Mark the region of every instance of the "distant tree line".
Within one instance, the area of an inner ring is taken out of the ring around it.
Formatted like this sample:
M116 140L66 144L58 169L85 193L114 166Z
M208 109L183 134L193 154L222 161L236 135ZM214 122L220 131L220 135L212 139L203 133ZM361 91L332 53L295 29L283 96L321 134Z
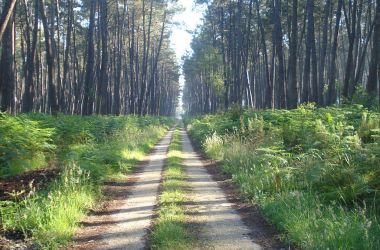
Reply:
M0 93L1 111L6 111L11 113L32 112L79 114L85 115L102 114L172 115L175 111L179 92L178 78L179 70L174 51L170 48L169 39L172 17L176 11L170 4L171 0L47 0L0 0L1 13L0 18Z
M260 0L197 0L198 3L208 5L203 24L195 35L192 45L193 53L185 58L184 71L186 82L184 93L184 108L190 113L206 113L228 108L233 105L257 108L296 108L300 103L313 102L320 106L338 104L359 99L367 105L374 104L379 95L380 63L380 0Z

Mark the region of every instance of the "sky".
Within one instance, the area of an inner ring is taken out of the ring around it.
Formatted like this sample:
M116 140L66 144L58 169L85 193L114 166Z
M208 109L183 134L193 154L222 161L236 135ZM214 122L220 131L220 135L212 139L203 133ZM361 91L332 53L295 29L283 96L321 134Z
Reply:
M182 66L182 56L191 51L190 44L192 39L192 35L187 31L194 31L198 25L202 24L202 20L204 9L201 5L196 7L192 0L178 0L178 4L182 5L184 7L184 11L178 14L174 17L174 21L180 24L173 27L171 38L171 43L176 53L178 63ZM185 80L181 73L180 80L180 86L183 87ZM179 106L182 106L182 95L181 93Z
M191 51L190 46L192 35L187 31L194 31L198 25L202 23L203 9L200 5L196 6L192 0L178 0L178 4L184 7L184 11L177 14L174 18L174 22L177 22L181 25L174 26L172 33L171 39L172 45L175 49L177 56L178 62L181 62L181 58L187 51Z

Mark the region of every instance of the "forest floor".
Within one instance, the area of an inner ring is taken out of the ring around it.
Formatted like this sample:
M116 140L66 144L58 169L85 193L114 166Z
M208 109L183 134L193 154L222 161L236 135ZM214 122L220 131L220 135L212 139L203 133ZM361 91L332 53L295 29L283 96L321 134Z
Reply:
M199 234L197 238L202 249L286 249L278 240L276 232L252 206L245 205L243 201L237 199L237 194L232 186L228 184L227 176L221 177L216 170L217 166L210 164L198 154L194 150L186 132L181 128L183 155L183 164L190 187L191 204L186 204L186 210L191 213L189 226L196 224L199 229ZM159 197L159 188L166 159L166 154L172 138L172 132L169 132L155 147L152 153L147 156L145 160L127 180L107 183L105 196L109 199L106 206L92 213L82 222L82 226L75 238L75 242L69 248L80 249L146 249L150 231L157 216L155 210Z
M27 196L32 192L46 188L52 180L57 177L59 173L59 168L48 168L35 170L14 176L0 178L0 201L6 202L7 201L15 201L20 200ZM24 233L18 230L14 230L2 232L3 229L0 226L0 249L28 249L33 247L33 243L31 239L25 239Z
M0 201L20 199L27 195L31 191L31 187L32 187L38 190L43 188L47 186L50 181L57 177L59 170L56 168L47 168L45 169L40 169L24 173L19 175L1 178L0 179Z

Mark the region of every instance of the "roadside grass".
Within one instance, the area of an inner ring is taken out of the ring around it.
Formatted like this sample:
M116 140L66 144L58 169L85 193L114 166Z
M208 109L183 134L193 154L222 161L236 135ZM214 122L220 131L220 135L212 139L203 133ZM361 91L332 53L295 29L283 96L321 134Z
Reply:
M265 216L283 232L283 240L294 244L303 249L380 249L380 195L379 169L380 163L380 113L366 110L359 106L351 106L340 108L332 107L319 109L309 105L293 110L258 111L252 110L234 110L224 113L190 118L186 120L188 130L194 142L204 150L209 157L218 161L223 171L230 174L244 196L261 207Z
M190 201L186 192L187 185L185 172L182 166L182 154L181 135L179 131L175 130L171 144L168 152L167 165L164 171L162 186L162 192L159 198L158 217L153 227L150 244L152 249L193 249L195 242L194 238L188 224L189 218L183 205L183 203Z
M359 204L345 205L336 201L327 201L323 195L309 189L302 188L298 183L285 179L291 177L286 175L276 178L276 174L283 174L271 168L269 156L270 152L266 150L264 156L259 153L252 153L253 149L249 146L243 145L238 140L233 141L229 137L228 144L214 148L209 145L207 146L209 156L214 155L211 151L215 151L217 155L223 153L224 155L220 163L223 171L231 174L234 182L238 184L240 190L246 198L260 205L265 216L283 232L287 233L281 238L287 242L295 244L303 249L380 249L380 225L377 214L371 204L359 206Z
M57 150L47 152L50 159L54 159L59 162L60 174L55 180L51 182L45 190L33 190L24 198L18 200L16 192L14 200L0 201L0 233L13 232L20 232L34 241L38 249L57 249L71 240L81 220L85 215L87 210L95 207L102 197L101 190L102 184L105 180L123 178L128 172L153 146L163 135L172 121L160 121L161 118L113 117L86 117L88 118L62 116L57 119L49 116L39 115L30 115L28 119L38 120L34 124L43 130L47 128L55 131L47 141ZM29 141L24 141L25 145L29 145ZM9 162L13 164L12 159L8 158Z

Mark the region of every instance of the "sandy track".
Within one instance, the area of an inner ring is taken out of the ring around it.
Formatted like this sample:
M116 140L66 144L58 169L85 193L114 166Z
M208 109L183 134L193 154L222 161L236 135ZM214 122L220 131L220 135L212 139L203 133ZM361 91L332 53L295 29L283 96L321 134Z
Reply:
M85 227L81 231L76 239L76 243L72 248L81 249L145 249L145 239L152 221L154 213L154 208L157 202L158 192L161 179L162 170L165 162L167 150L170 143L173 131L170 131L154 148L153 152L147 156L147 163L140 172L131 177L133 184L128 186L128 181L119 183L113 183L114 189L109 194L117 196L110 198L117 201L111 201L115 203L103 211L93 214L83 223Z
M192 199L195 204L194 208L197 215L194 219L197 224L201 225L201 233L200 240L210 248L215 249L248 249L252 250L259 249L263 249L260 245L255 243L250 237L251 231L243 222L238 212L233 208L233 204L229 202L223 191L213 179L204 166L198 154L194 151L186 131L182 130L183 150L184 164L192 193Z
M153 152L147 156L146 162L139 172L131 175L128 179L118 183L112 182L107 184L112 188L109 192L111 205L104 209L89 216L83 224L84 226L76 238L76 242L71 248L76 249L145 249L148 230L152 223L154 215L154 209L157 204L159 192L159 187L162 176L162 171L165 163L166 155L172 136L172 130L156 145ZM261 244L260 239L253 236L253 229L244 223L240 214L234 207L234 203L230 201L223 190L208 172L202 159L194 150L187 134L182 127L181 131L182 137L183 163L189 184L189 188L192 201L188 208L193 214L190 222L197 226L199 234L197 238L201 241L199 249L214 249L221 250L248 249L252 250L273 248L278 249L277 247L269 247Z

